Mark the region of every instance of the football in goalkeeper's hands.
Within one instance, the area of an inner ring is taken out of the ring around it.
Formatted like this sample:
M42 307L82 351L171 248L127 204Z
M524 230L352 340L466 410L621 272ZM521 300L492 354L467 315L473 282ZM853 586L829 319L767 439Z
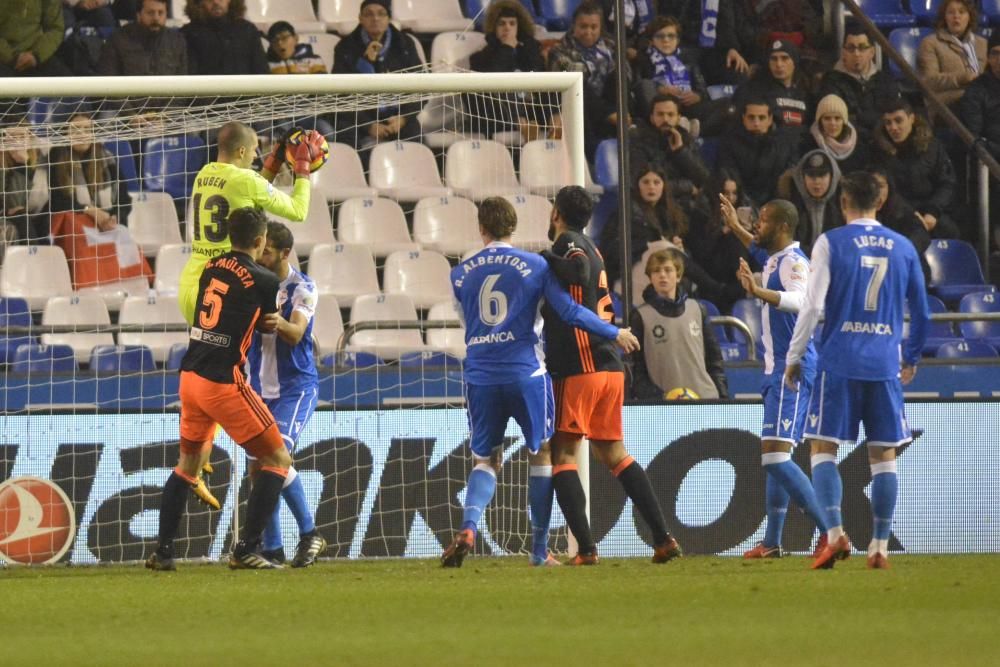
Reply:
M669 401L684 400L698 400L700 397L695 391L689 388L684 387L680 388L675 388L665 393L664 398Z
M307 133L315 133L315 130L311 130L305 131L298 129L290 134L286 140L285 158L290 166L294 166L295 162L295 149L305 137ZM328 143L326 139L320 135L321 140L319 154L314 154L310 163L310 173L318 171L328 160L330 151Z

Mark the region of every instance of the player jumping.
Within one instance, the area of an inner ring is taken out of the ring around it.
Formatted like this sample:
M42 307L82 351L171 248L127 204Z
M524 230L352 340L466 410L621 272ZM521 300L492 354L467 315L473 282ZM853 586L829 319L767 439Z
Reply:
M249 454L257 459L260 469L248 501L247 515L240 541L235 546L228 565L234 569L267 569L281 567L257 555L261 534L277 503L291 460L271 413L246 380L243 369L255 326L275 309L278 279L255 263L266 243L267 221L263 213L249 207L235 210L227 220L233 250L208 261L200 279L196 325L191 330L189 347L181 366L179 394L181 403L180 460L165 484L161 501L158 547L146 562L146 567L156 570L174 570L174 541L183 514L189 489L198 483L197 475L209 456L217 423Z
M841 181L840 204L848 224L820 235L812 251L812 276L786 358L785 382L795 388L803 377L803 359L811 336L822 313L826 319L819 342L818 376L810 402L805 433L811 448L813 479L818 499L827 512L828 544L815 558L811 568L829 568L849 556L852 546L843 528L841 513L842 484L836 462L838 444L856 444L859 422L864 423L871 469L871 502L873 517L873 538L868 549L868 568L888 568L887 550L897 493L896 448L912 439L905 415L902 386L913 379L927 333L928 307L919 256L909 240L875 221L880 188L871 174L855 171ZM910 335L901 347L905 303L910 307Z
M461 529L441 557L443 567L459 567L473 548L481 515L493 497L503 454L502 444L507 424L512 416L519 425L530 453L529 499L533 534L532 563L538 565L559 564L547 552L549 522L551 511L551 462L541 443L552 435L553 403L551 382L543 359L539 305L543 295L551 311L603 340L614 341L627 352L638 349L637 339L628 330L616 328L573 302L552 274L546 261L539 255L513 248L509 242L518 222L513 206L501 197L486 198L479 206L478 219L485 248L453 269L451 275L454 293L466 328L467 355L464 366L465 395L470 427L470 446L476 463L468 479Z
M312 334L317 292L315 285L310 278L290 265L287 259L294 245L293 235L283 223L270 221L267 230L267 242L259 261L260 265L272 271L280 281L277 304L279 311L264 317L270 333L256 332L249 354L251 385L261 396L274 417L287 449L293 453L300 434L315 410L318 397L318 379L314 359ZM313 517L308 507L302 482L294 467L290 467L281 494L298 524L300 538L291 567L305 567L313 564L326 545L324 538L317 533ZM280 508L276 507L263 536L262 555L273 562L285 563L280 525ZM258 468L255 460L253 466L255 476Z

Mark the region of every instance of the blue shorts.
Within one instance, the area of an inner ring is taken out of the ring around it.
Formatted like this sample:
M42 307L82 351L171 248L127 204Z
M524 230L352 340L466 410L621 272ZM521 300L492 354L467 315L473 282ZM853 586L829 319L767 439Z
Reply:
M264 401L274 417L286 447L290 452L294 452L295 447L302 430L308 422L316 408L318 399L318 387L310 386L293 393Z
M543 442L553 435L554 400L550 375L546 373L517 382L495 385L465 385L466 402L470 431L470 447L478 458L488 458L495 447L502 445L508 422L511 417L518 423L524 436L525 444L532 453L537 453Z
M805 429L806 437L842 444L856 445L859 433L859 423L863 423L868 446L897 447L910 441L911 435L905 415L902 385L898 378L884 381L871 381L850 379L823 371L819 374L814 386Z
M794 445L801 441L814 378L814 372L804 373L801 378L798 391L789 389L784 382L784 374L776 369L771 375L766 377L762 393L764 409L764 416L760 439L782 441Z

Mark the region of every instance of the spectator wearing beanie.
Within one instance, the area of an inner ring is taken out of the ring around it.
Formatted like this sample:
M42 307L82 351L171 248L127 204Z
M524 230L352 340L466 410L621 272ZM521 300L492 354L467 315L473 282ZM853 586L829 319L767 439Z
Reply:
M783 175L778 188L778 196L791 202L796 206L799 216L799 223L796 230L796 239L807 254L811 253L811 248L820 234L843 225L844 221L837 194L841 173L835 161L824 150L816 149L806 154L793 169Z
M939 6L935 24L936 32L922 39L918 52L918 69L924 82L936 93L945 104L952 105L961 98L967 86L984 70L988 42L974 32L978 19L978 11L974 3L969 0L948 0Z
M820 100L815 113L815 119L810 127L810 132L804 143L803 153L816 148L824 150L837 164L842 174L865 169L870 161L870 152L866 143L859 139L859 133L850 121L846 103L836 95L828 95Z
M762 66L752 79L738 89L733 100L736 107L741 108L748 97L762 97L768 100L775 115L775 120L778 125L788 128L796 128L800 131L808 127L810 122L810 98L804 87L805 78L800 69L800 51L793 42L786 40L774 40L769 46Z

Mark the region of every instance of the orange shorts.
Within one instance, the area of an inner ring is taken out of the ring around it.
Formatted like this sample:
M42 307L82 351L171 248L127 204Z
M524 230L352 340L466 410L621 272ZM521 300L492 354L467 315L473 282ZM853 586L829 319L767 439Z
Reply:
M188 370L180 373L179 393L181 402L180 434L183 439L198 442L210 441L215 434L216 424L221 425L228 435L251 455L257 458L268 455L284 446L272 415L262 400L247 383L232 384L212 382ZM250 449L246 444L269 429L274 429L276 437L259 443Z
M572 376L553 381L556 410L555 431L580 435L595 440L623 440L622 423L622 409L624 397L624 373L602 371Z

